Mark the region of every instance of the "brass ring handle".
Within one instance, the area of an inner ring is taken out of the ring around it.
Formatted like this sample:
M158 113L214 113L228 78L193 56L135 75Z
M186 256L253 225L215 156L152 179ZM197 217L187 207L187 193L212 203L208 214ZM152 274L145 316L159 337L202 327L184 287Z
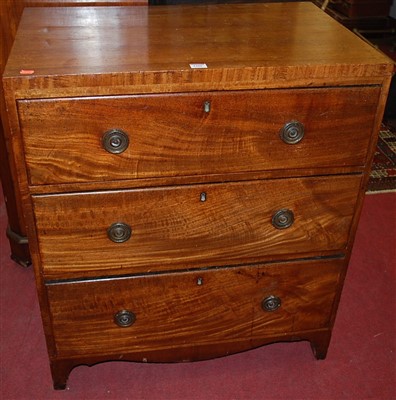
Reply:
M129 144L129 138L127 134L123 131L119 129L113 129L108 131L103 135L102 142L103 148L110 153L115 154L119 154L123 152L128 148Z
M287 144L296 144L300 142L303 138L305 133L304 126L303 124L297 121L291 121L286 123L283 127L280 132L280 136L283 142Z
M294 213L290 210L286 209L282 209L278 211L272 216L272 225L277 229L284 229L288 228L293 224L294 220Z
M107 230L107 234L109 239L114 242L117 243L122 243L127 241L131 237L132 231L131 227L127 224L120 222L119 222L112 224Z
M267 297L262 301L261 305L264 311L271 312L272 312L278 309L281 305L281 300L279 297L272 295L271 295Z
M121 310L114 315L114 321L118 326L123 327L128 327L132 325L133 325L136 320L136 316L133 312L126 310Z

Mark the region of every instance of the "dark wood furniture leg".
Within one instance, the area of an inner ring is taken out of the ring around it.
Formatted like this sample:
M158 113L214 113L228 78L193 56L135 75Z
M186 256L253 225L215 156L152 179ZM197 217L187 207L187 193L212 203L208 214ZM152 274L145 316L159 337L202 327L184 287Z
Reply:
M62 390L66 389L67 382L69 375L71 371L74 367L76 363L69 361L51 361L51 371L53 382L53 388L56 390Z
M322 332L313 336L310 341L310 344L314 355L317 360L323 360L326 358L328 349L330 343L331 335L331 330L326 331L328 332Z
M27 267L31 264L30 254L23 219L19 212L17 205L17 200L15 194L15 189L13 184L5 142L4 138L3 125L0 123L0 174L3 191L6 207L8 219L7 236L9 240L11 252L11 258L22 266Z

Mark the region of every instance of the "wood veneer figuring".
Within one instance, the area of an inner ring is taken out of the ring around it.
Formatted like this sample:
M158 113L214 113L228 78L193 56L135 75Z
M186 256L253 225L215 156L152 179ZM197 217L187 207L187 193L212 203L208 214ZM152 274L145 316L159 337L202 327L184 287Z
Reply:
M9 119L6 135L22 195L42 315L55 388L63 390L72 367L117 359L157 362L193 361L222 356L279 341L310 340L316 358L325 359L349 260L393 68L391 61L309 3L274 3L164 7L72 8L26 8L3 79Z

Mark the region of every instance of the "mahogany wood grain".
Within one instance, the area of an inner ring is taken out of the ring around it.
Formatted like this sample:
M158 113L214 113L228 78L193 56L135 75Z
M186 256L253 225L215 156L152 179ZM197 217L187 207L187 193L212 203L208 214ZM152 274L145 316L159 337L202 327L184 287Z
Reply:
M155 187L160 187L173 185L177 186L179 185L205 183L221 183L239 181L259 180L266 179L276 179L285 177L285 170L273 170L246 172L198 175L185 175L170 177L133 179L124 180L82 182L29 186L29 190L32 195L49 194L54 194L62 192L80 192L91 191L133 189ZM362 174L366 167L362 166L353 166L301 169L287 170L288 177L317 176L325 176L341 174Z
M296 3L213 5L169 7L85 8L62 9L52 8L26 10L5 74L5 84L22 94L29 91L40 96L71 93L67 88L85 95L92 93L91 87L103 94L110 85L113 93L119 91L123 93L203 90L291 86L306 86L329 83L329 77L334 83L381 82L384 75L391 75L393 68L391 61L357 38L311 3ZM190 63L207 63L207 69L191 69ZM21 69L35 70L30 77L20 77Z
M9 238L10 253L11 258L16 262L24 267L27 267L31 265L29 247L27 243L25 220L23 217L22 204L18 191L15 190L15 183L18 179L13 179L10 163L6 148L5 137L1 120L0 123L0 179L6 207L7 215L7 227L6 234ZM9 237L13 234L14 238ZM1 231L1 235L5 234Z
M6 135L4 130L8 131L8 119L5 109L5 103L1 87L0 92L0 109L1 113L0 130L0 171L2 188L5 199L8 222L8 237L12 232L13 238L9 237L9 242L11 250L11 257L18 263L23 266L29 266L31 262L29 247L25 242L27 241L27 235L26 222L22 208L22 197L19 186L15 177L16 171L13 158L10 154L12 152L7 145ZM73 6L110 6L140 5L147 4L147 0L55 0L0 0L0 75L2 75L12 46L23 10L25 6L33 7L52 6L56 7Z
M187 175L201 175L285 169L319 168L364 165L380 89L376 87L357 88L216 92L186 94L39 100L18 101L18 106L25 146L25 154L31 185L54 183L103 181L153 177ZM128 135L130 143L126 151L115 155L105 151L102 141L104 133L114 128L120 129ZM293 145L284 143L279 136L284 125L291 121L300 121L305 127L305 136L301 142ZM210 102L210 111L205 113L204 102Z
M0 72L3 72L12 46L14 41L21 16L25 7L55 7L76 6L80 7L85 6L124 6L140 4L148 4L147 0L1 0L0 5L0 30L1 34L0 49Z
M0 29L1 35L0 46L0 72L3 73L7 59L13 43L15 37L19 22L20 17L22 13L24 6L24 0L2 0L0 3Z
M356 229L376 139L393 68L392 62L309 3L164 7L40 8L25 10L3 80L9 125L5 138L15 167L15 177L21 190L49 354L55 387L64 388L69 371L76 365L116 359L159 361L197 360L220 356L281 340L310 340L317 358L325 358ZM117 156L101 154L101 131L122 122L123 128L141 128L146 132L137 136L133 129L129 150ZM308 130L302 142L282 153L279 143L279 126L284 117L302 119ZM106 229L114 222L125 222L132 226L132 236L126 243L112 243ZM274 212L288 207L296 218L290 229L278 230L270 224ZM138 317L131 329L114 325L113 313L129 305ZM279 293L282 299L282 308L263 316L260 303L264 296ZM202 118L202 101L211 95L212 112ZM190 63L207 63L206 68L191 68ZM164 325L165 338L157 333ZM271 119L263 118L262 108ZM199 201L204 191L207 199Z
M22 203L17 182L15 175L15 167L13 163L13 159L9 156L8 144L5 133L8 129L8 121L2 86L0 83L0 114L1 118L0 125L0 178L5 201L8 220L8 229L21 237L26 237L26 224L22 210ZM15 37L20 17L22 13L24 5L23 0L0 0L0 75L2 75ZM27 244L20 244L16 241L11 239L9 241L12 258L21 265L26 266L30 265L30 258L29 249Z
M290 333L327 327L340 271L341 260L277 264L257 267L230 268L172 274L149 275L137 277L53 284L47 286L58 357L100 354L110 348L115 352L126 352L136 350L146 352L150 361L158 361L150 357L150 350L180 347L193 347L197 344L209 344L259 338L278 335L284 332ZM136 321L130 327L119 327L114 321L114 315L121 310L131 310L136 316ZM262 300L273 294L281 299L281 305L276 311L264 311L261 305Z
M68 356L64 357L51 357L50 361L53 380L55 389L65 389L69 374L73 368L79 365L91 366L106 361L125 361L150 362L154 360L165 363L174 362L175 359L184 362L191 360L205 360L231 354L237 353L268 344L280 342L299 341L309 341L311 345L314 355L318 359L323 359L326 355L331 336L331 329L328 328L288 333L284 333L260 338L240 339L237 341L228 341L218 342L211 344L197 344L193 347L183 346L168 348L152 348L149 353L147 350L133 349L133 352L129 350L121 353L108 353L99 355L81 356L72 357Z
M43 272L47 278L110 275L115 273L150 272L165 270L228 264L238 264L285 257L290 253L295 257L320 255L324 251L343 252L346 246L361 176L354 175L339 177L288 179L220 184L214 184L109 192L82 193L61 195L34 196L34 205ZM107 237L107 230L112 224L121 222L127 224L132 228L132 236L125 243L114 243ZM294 224L286 229L276 229L271 222L273 214L282 209L290 209L294 214ZM200 198L202 192L206 192L206 201L202 202Z

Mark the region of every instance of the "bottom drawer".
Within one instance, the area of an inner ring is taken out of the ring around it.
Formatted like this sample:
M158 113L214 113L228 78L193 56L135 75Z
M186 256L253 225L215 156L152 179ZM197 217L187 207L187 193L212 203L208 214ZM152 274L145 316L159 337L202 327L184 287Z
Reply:
M94 354L147 352L180 346L201 345L262 338L285 333L291 333L328 327L343 261L339 260L315 260L299 262L275 263L265 265L201 270L186 272L155 274L151 275L61 283L51 283L47 285L53 330L58 357Z

